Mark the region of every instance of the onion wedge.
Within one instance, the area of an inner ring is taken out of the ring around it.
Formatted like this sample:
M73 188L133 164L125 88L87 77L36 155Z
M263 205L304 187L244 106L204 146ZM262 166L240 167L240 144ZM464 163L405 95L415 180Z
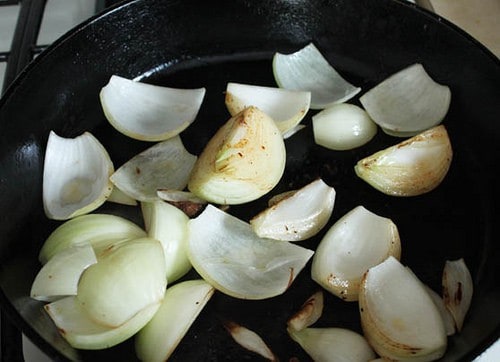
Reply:
M168 359L212 296L214 292L214 288L203 280L189 280L178 283L166 289L164 298L159 309L153 318L140 330L135 339L135 348L137 356L141 361L147 362L166 361Z
M92 246L88 243L83 243L69 247L57 254L42 267L37 274L32 284L30 295L34 299L51 302L64 296L77 295L77 288L80 277L83 271L89 266L96 263L97 259Z
M275 53L272 62L274 78L279 87L291 90L311 92L311 109L323 109L333 104L345 102L353 97L361 91L361 88L354 86L345 80L329 63L313 43L310 43L294 53L289 54Z
M287 320L287 326L289 330L295 331L299 331L308 327L314 324L321 316L323 312L324 302L324 297L322 291L317 291L307 299L298 311Z
M224 322L224 326L233 339L241 346L246 349L259 355L269 361L280 361L277 357L268 346L260 336L255 332L243 326L231 321Z
M443 296L443 302L453 317L458 332L462 330L464 320L471 303L473 292L473 283L471 274L465 263L464 259L462 258L455 260L446 260L442 276Z
M411 138L377 152L357 162L354 168L357 176L378 190L388 195L404 197L420 195L432 191L443 181L450 167L453 154L451 143L446 129L442 124L423 132Z
M370 344L378 354L388 360L429 361L437 360L444 355L447 344L447 337L441 315L422 282L412 272L392 256L381 263L369 269L365 275L362 282L359 295L359 305L361 317L361 322L364 334Z
M311 96L310 92L302 91L295 91L278 88L236 83L229 82L226 87L225 104L232 117L249 106L254 106L260 109L274 120L283 135L298 125L308 112L310 105Z
M400 259L401 245L398 229L391 219L379 216L361 206L357 206L338 220L328 231L320 242L312 261L311 278L324 288L338 297L347 301L354 301L358 300L359 287L364 273L370 268L380 263L390 256Z
M38 256L39 261L44 264L55 255L65 249L72 246L90 243L97 255L110 246L118 242L129 239L134 239L146 236L146 232L140 227L131 221L119 216L107 214L89 214L76 217L63 223L54 230L44 242Z
M136 334L155 314L160 306L160 302L147 306L134 315L118 327L107 327L97 323L90 318L75 296L70 296L43 306L46 311L57 327L59 332L62 336L72 347L80 349L93 350L103 349L115 346Z
M336 193L333 187L329 186L322 179L317 179L274 205L269 207L251 219L250 224L258 236L279 240L288 241L301 241L316 235L327 223L333 211Z
M373 120L387 133L394 136L406 137L415 135L439 124L444 118L449 108L451 97L450 87L436 83L425 70L422 64L417 63L409 66L392 75L360 97L360 102Z
M101 89L100 100L105 115L110 124L120 132L132 138L144 141L162 141L177 135L189 126L195 119L201 106L205 93L205 88L189 89L182 89L165 87L143 83L121 77L113 74L106 85Z
M109 176L113 173L114 167L107 151L97 139L90 133L86 132L75 138L66 138L58 136L55 132L51 130L48 140L45 155L43 175L43 203L45 212L48 218L58 220L66 220L76 216L88 213L96 209L104 203L112 191L113 187L109 180Z
M263 299L277 296L287 290L313 254L313 251L288 242L259 238L253 231L249 224L231 215L224 212L209 204L199 216L190 220L188 224L189 230L188 255L193 266L204 279L220 291L235 298L250 299Z
M186 187L191 172L197 158L186 150L179 135L159 143L149 148L135 156L120 167L111 175L110 180L120 189L126 194L139 201L150 201L158 199L157 190L163 188L182 190Z
M288 329L289 336L301 346L308 355L316 362L341 361L350 361L354 362L369 361L376 357L375 353L363 336L351 330L343 328L309 328L298 330Z

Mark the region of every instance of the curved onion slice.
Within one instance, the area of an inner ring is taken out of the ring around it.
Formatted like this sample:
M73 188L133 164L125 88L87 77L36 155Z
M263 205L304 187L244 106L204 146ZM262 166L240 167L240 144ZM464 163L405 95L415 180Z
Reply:
M313 236L319 232L327 223L332 213L334 205L336 193L333 187L331 187L322 180L318 179L298 190L292 195L269 207L251 219L250 224L258 236L279 240L290 241L297 241L304 240Z
M99 141L91 133L86 132L75 138L66 138L58 136L55 132L51 130L48 140L45 155L43 177L43 201L45 212L48 218L58 220L64 220L93 211L103 204L112 191L113 187L108 177L113 173L114 167L108 153Z
M255 106L271 117L275 122L282 134L285 134L300 123L309 110L311 97L311 93L306 91L295 91L278 88L236 83L227 83L225 99L225 103L232 117L249 106Z
M200 275L217 289L226 294L237 298L248 299L265 299L281 294L289 287L313 254L313 251L287 242L271 240L257 237L250 225L224 212L209 204L205 210L196 218L188 222L189 232L188 255L193 266Z
M312 325L320 318L323 312L324 302L324 297L322 291L317 291L310 297L304 303L299 310L287 320L287 326L289 330L299 331Z
M332 150L347 150L359 147L370 141L377 134L377 126L365 111L361 108L352 104L343 103L333 105L316 114L312 118L313 132L315 143Z
M90 243L97 255L114 243L124 240L130 239L134 239L146 236L146 232L136 224L129 220L119 216L107 214L89 214L76 217L63 223L53 231L45 241L39 253L39 261L44 264L55 255L66 248L75 245Z
M343 328L306 328L299 331L288 329L288 332L292 339L300 345L314 361L318 362L337 361L350 361L354 362L369 361L376 356L373 350L363 336L353 331Z
M103 326L90 319L87 313L83 308L75 296L70 296L43 306L57 327L60 333L72 347L81 349L94 350L108 348L116 345L126 340L138 332L155 314L160 306L160 302L150 305L141 310L120 326L115 328Z
M167 288L164 298L158 311L145 327L140 330L135 339L135 346L137 357L142 361L148 362L165 361L169 358L190 327L212 296L214 292L214 288L203 280L187 280L179 283L171 287Z
M451 335L455 334L456 330L455 321L451 313L447 308L444 303L444 301L442 297L432 289L426 285L426 289L439 311L441 315L446 332L447 336L451 336Z
M76 295L77 291L78 282L83 271L89 266L97 262L96 256L92 247L89 243L83 243L69 247L57 254L42 267L37 274L32 284L30 295L32 298L43 301L53 301L63 296Z
M109 249L105 255L99 259L98 263L92 265L83 272L78 286L77 299L92 320L107 327L117 327L126 322L142 309L160 302L164 295L166 286L165 269L165 262L163 254L163 249L159 241L149 238L142 238L125 242Z
M416 63L401 70L383 81L360 97L360 102L373 120L387 133L394 136L407 137L417 134L440 123L444 118L449 108L451 97L451 92L449 87L436 83L425 70L422 64Z
M455 260L446 260L442 276L443 296L443 301L446 307L450 312L454 319L457 331L461 331L465 317L467 313L471 303L473 292L473 283L471 274L465 263L464 259L462 258Z
M190 173L196 161L197 157L189 153L184 146L179 135L159 143L149 148L135 156L124 164L110 176L110 180L120 189L126 194L135 199L141 201L150 201L158 199L157 190L163 188L183 190L186 187Z
M160 200L150 202L142 202L141 205L142 210L149 209L142 213L148 218L145 222L148 227L148 236L161 242L165 258L166 276L169 284L183 276L191 269L191 264L187 255L187 233L188 229L187 225L189 218L183 211L172 205Z
M367 270L383 261L389 256L393 256L399 259L401 252L401 246L398 229L391 219L379 216L361 206L357 206L338 220L328 231L320 242L313 258L311 272L312 279L327 290L343 300L352 301L358 300L358 293L362 277Z
M444 125L439 125L402 142L375 153L357 162L354 168L357 176L378 190L388 195L395 196L416 196L432 191L440 184L446 175L451 164L453 153L451 143Z
M270 191L280 180L284 172L286 159L286 151L283 138L274 121L267 115L256 107L251 106L229 119L216 133L210 140L196 162L188 184L189 190L199 197L211 202L219 204L239 204L255 200Z
M261 337L255 332L247 328L232 321L224 321L224 326L235 342L237 342L239 345L248 350L258 354L267 360L272 361L280 361L277 357L267 345Z
M311 92L311 109L322 109L336 103L341 103L350 99L360 92L361 88L354 86L348 82L332 67L313 43L310 43L294 53L288 54L275 53L273 60L273 72L275 80L280 87L285 89Z
M447 336L440 313L428 293L424 285L412 272L393 257L389 257L383 262L374 267L370 268L363 278L359 295L359 305L361 317L361 322L365 336L371 345L379 355L390 360L399 360L432 361L438 359L444 354L447 344Z
M112 126L120 132L132 138L145 141L162 141L177 135L191 124L196 117L201 106L205 93L205 88L189 89L182 89L166 87L143 83L121 77L113 74L108 83L101 89L100 100L105 115Z

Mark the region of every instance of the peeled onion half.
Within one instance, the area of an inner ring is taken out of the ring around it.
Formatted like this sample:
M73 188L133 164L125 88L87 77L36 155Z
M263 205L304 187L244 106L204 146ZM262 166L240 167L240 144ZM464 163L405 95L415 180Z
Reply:
M377 215L362 206L357 206L338 220L328 231L320 242L313 257L311 272L312 279L324 288L338 297L347 301L357 301L362 277L368 269L380 263L390 256L399 259L401 254L401 244L398 229L391 219Z
M45 155L43 177L43 201L45 213L49 219L64 220L93 211L103 204L112 191L113 186L109 179L114 170L113 164L106 150L98 140L90 133L86 132L74 138L66 138L58 136L55 132L51 130L48 140Z
M189 89L182 89L165 87L139 82L112 74L108 83L101 89L100 96L101 104L106 117L112 126L122 133L132 138L145 141L162 141L177 135L191 124L197 115L205 94L205 88Z
M394 136L408 137L419 133L440 123L444 118L448 110L451 99L451 92L448 86L439 84L432 79L421 64L417 63L409 66L390 76L360 97L360 102L374 121L387 133Z

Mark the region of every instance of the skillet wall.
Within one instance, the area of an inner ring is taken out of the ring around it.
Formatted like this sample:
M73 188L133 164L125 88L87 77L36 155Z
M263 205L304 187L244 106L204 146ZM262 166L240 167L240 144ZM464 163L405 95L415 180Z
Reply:
M58 223L46 221L41 203L41 186L44 148L50 129L69 138L87 130L99 133L106 147L112 148L117 166L133 151L143 149L145 144L133 143L127 153L119 153L119 143L106 143L106 135L111 133L98 106L98 92L112 73L151 81L185 69L237 60L268 60L275 51L291 52L313 40L328 59L352 81L365 89L405 66L420 61L432 76L452 89L452 104L446 123L457 151L456 158L460 168L455 173L464 172L462 188L464 200L473 200L471 214L478 235L476 240L458 240L456 251L450 251L450 255L466 254L470 259L478 292L476 306L471 312L471 325L450 347L449 360L455 360L488 342L494 329L498 337L498 313L491 319L498 301L498 247L494 242L498 217L494 208L498 196L492 172L498 162L500 134L499 106L500 63L489 52L449 24L439 22L433 15L402 2L380 0L249 1L183 1L143 0L130 3L84 24L46 50L15 82L0 102L0 209L3 216L0 222L0 279L2 305L15 322L48 353L59 358L59 352L39 339L38 332L63 354L71 358L78 355L61 340L38 304L28 298L30 285L38 268L36 256L43 240ZM224 120L226 116L222 106L211 108L212 101L206 100L207 107L199 117ZM208 137L207 129L201 128L192 135L197 141L189 146L198 151ZM465 209L458 193L456 200L450 200L460 213Z

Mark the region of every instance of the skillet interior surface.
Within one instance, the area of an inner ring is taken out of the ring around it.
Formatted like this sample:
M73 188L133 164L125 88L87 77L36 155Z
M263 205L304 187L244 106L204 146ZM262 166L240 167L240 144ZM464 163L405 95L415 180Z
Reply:
M452 88L451 107L444 121L454 147L454 158L448 175L437 189L425 195L409 198L391 198L376 191L355 176L353 166L360 158L400 141L380 131L370 143L353 151L333 152L314 145L310 126L287 140L287 169L281 182L272 193L300 187L320 176L336 189L337 197L330 225L355 206L362 205L380 215L392 218L398 227L402 240L402 260L426 283L438 292L444 260L464 258L473 275L475 294L463 331L450 339L445 361L470 360L498 337L500 317L498 225L498 187L492 175L498 162L500 138L500 68L498 59L466 34L434 15L407 3L387 0L231 1L193 1L138 0L119 6L77 27L40 55L9 88L0 102L0 294L3 310L22 331L53 359L114 360L135 360L133 341L102 351L76 351L66 344L42 309L42 304L29 298L30 286L39 268L37 256L43 241L60 222L46 220L41 203L43 162L46 142L50 129L65 137L74 137L85 131L91 131L108 150L116 167L153 144L131 140L116 131L105 121L97 93L113 74L171 87L207 87L207 93L196 121L181 136L189 152L199 154L207 140L229 116L224 104L224 90L228 81L275 86L271 65L273 52L291 53L312 41L345 78L365 91L391 74L410 64L420 62L435 80ZM235 344L222 326L221 320L231 319L259 333L282 360L298 357L302 362L310 359L285 333L286 320L319 287L311 281L309 263L288 291L278 297L262 301L237 300L216 292L173 355L171 360L255 360L256 356ZM357 304L343 302L325 292L325 311L317 326L348 327L361 333ZM118 213L142 225L138 208L106 204L96 211ZM246 221L264 207L268 197L230 210ZM321 238L322 233L302 245L314 249ZM197 277L193 270L184 279ZM304 123L310 125L312 110ZM359 105L357 96L351 102Z

